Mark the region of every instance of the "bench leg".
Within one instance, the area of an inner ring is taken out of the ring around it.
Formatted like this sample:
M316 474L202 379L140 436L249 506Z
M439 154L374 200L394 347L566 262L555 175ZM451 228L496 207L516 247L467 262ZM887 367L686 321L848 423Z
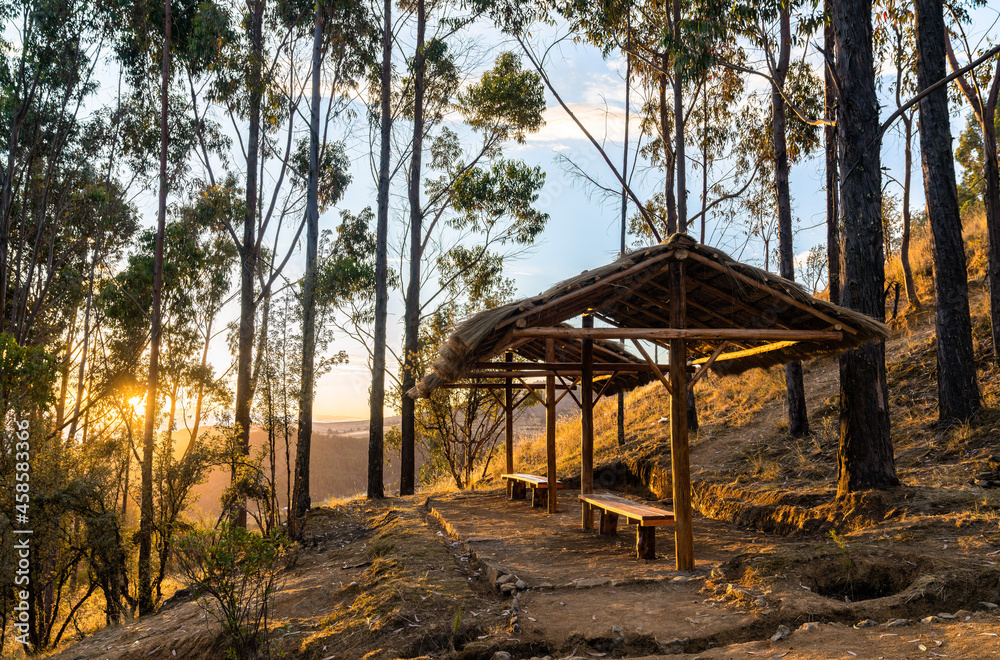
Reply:
M526 495L525 492L525 484L515 481L511 481L511 499L516 500L525 499Z
M587 502L582 502L582 528L585 530L591 530L594 528L593 515L593 508L591 504Z
M506 495L508 499L514 499L513 494L513 490L512 481L508 479L505 484L506 488Z
M617 532L618 514L603 510L601 511L600 534L608 536L616 536Z
M530 490L532 490L532 507L536 507L535 508L543 506L542 494L546 492L545 489L534 487Z
M651 526L647 526L637 525L637 542L636 546L638 558L650 560L655 559L655 527Z

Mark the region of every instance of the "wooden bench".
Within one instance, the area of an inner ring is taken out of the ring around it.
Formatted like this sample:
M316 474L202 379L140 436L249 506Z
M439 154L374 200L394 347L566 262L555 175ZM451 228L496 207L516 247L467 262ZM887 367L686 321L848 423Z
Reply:
M530 474L513 473L515 474L502 474L501 477L507 481L507 486L508 494L510 499L525 499L526 495L526 488L531 488L532 492L532 498L531 502L533 507L538 507L543 506L543 493L547 496L548 478ZM563 487L562 482L557 480L555 486L558 490Z
M592 528L591 512L595 509L601 510L600 535L617 536L617 526L620 516L624 517L626 524L637 524L637 538L636 547L637 557L641 559L655 559L655 528L659 526L674 526L674 515L672 511L608 494L587 494L579 496L583 509L584 529Z

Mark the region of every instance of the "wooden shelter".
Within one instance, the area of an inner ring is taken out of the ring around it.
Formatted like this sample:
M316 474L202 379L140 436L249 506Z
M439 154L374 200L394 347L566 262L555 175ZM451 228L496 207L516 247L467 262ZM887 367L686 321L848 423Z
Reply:
M457 326L423 380L409 394L414 397L427 396L441 386L476 386L475 379L491 374L506 378L522 378L528 372L546 375L546 403L554 400L555 380L576 377L581 387L582 435L581 492L592 492L593 461L592 387L601 387L596 376L611 376L616 392L658 379L671 395L670 432L677 569L694 569L688 440L686 387L691 387L710 368L721 374L734 374L756 367L766 367L854 348L867 341L885 339L888 327L872 318L812 297L795 283L734 260L717 249L695 243L688 235L676 234L658 245L628 253L614 262L562 282L542 294L479 313ZM555 481L554 403L547 431L548 479ZM656 365L639 340L661 345L669 351L669 365ZM630 340L642 359L617 347L611 340ZM564 322L581 315L584 327L571 327ZM515 362L508 351L515 351L532 362ZM555 488L549 488L550 512L554 512ZM610 327L593 328L595 317Z

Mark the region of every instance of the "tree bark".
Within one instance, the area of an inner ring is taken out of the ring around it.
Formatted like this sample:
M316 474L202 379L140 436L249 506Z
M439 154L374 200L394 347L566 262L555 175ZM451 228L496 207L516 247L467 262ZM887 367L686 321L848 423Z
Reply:
M911 229L910 194L912 173L912 116L904 116L903 120L905 131L904 156L904 174L902 207L903 227L900 248L900 256L909 307L919 307L921 303L916 288L909 257Z
M987 282L989 290L991 330L994 361L1000 361L1000 170L998 164L997 140L994 120L996 104L996 99L994 95L992 108L981 120L983 133L985 194L984 200L986 211L987 237ZM1000 78L1000 67L994 75Z
M154 427L157 401L159 358L161 339L161 298L163 274L163 261L167 190L168 124L168 96L170 73L171 24L170 0L164 0L165 17L164 26L165 30L162 59L161 117L161 142L159 184L158 216L155 246L153 287L152 296L150 361L148 376L143 442L143 459L141 467L141 502L137 574L138 610L140 616L153 613L155 604L153 597L151 569L151 547L153 527L153 496L152 469L154 450Z
M408 193L410 210L410 246L409 279L405 305L404 328L404 361L402 377L400 495L413 494L415 477L415 400L406 394L416 384L419 343L420 301L420 279L422 251L422 213L420 198L420 188L422 172L422 144L424 128L423 106L425 66L424 45L426 18L424 0L417 0L417 40L414 61L414 122Z
M372 381L370 401L367 493L368 499L381 499L384 495L383 471L384 455L384 411L387 308L388 298L387 237L391 132L391 84L392 22L391 18L392 0L384 0L383 7L382 62L380 74L380 159L377 198L375 315L372 360Z
M998 172L995 116L1000 88L1000 60L999 58L985 100L979 86L973 87L964 75L957 78L960 88L968 100L979 123L982 132L983 150L984 201L987 229L987 284L989 289L991 330L994 358L1000 361L1000 172ZM950 45L948 34L944 36L946 53L954 71L959 71L959 66Z
M674 195L675 167L676 154L671 152L670 145L669 118L666 97L666 75L662 73L658 76L659 94L659 103L661 134L663 143L665 179L664 184L664 202L666 207L667 237L676 233L678 228L676 200ZM667 53L662 53L661 58L661 66L663 71L667 70L668 62Z
M790 11L787 6L779 13L779 39L777 63L772 84L772 137L778 218L779 242L779 270L782 277L793 281L795 276L791 205L789 185L789 164L786 137L786 106L782 90L788 72L791 44ZM785 365L786 394L789 432L792 437L799 438L809 434L808 416L804 392L803 374L801 362L792 362Z
M879 113L875 83L872 43L872 0L841 0L833 4L833 22L837 53L836 71L840 87L837 123L840 146L840 200L843 208L852 211L843 215L844 281L841 304L880 320L884 319L884 266L882 233ZM898 486L891 443L884 341L872 341L843 354L840 359L841 391L838 497L860 490Z
M682 63L675 52L674 59L674 78L673 82L674 102L675 147L676 183L678 231L682 233L687 233L687 193L686 186L685 125L683 101ZM680 20L681 20L680 0L673 0L673 29L674 47L678 49L681 42Z
M832 0L824 0L824 12L829 18L824 30L824 47L827 59L824 78L824 117L827 123L824 128L824 141L826 165L827 240L828 252L828 288L830 303L839 304L841 285L841 257L839 223L838 159L836 117L837 95L833 69L835 65L836 42L832 22Z
M937 374L940 421L950 423L969 419L981 406L974 361L966 265L958 203L946 86L921 99L919 130L927 211L933 237L936 306L935 310ZM945 76L946 38L942 0L915 0L918 88L922 91Z
M295 467L294 508L289 507L296 519L295 526L289 525L299 539L303 532L299 523L310 509L310 462L315 374L316 289L319 223L318 192L320 93L322 32L323 22L322 5L317 2L315 12L310 130L310 163L307 196L306 219L306 267L302 288L303 323L301 379Z
M243 226L243 240L239 250L241 265L240 317L238 335L237 379L236 385L234 422L236 427L237 446L232 465L232 479L238 481L240 468L250 454L251 407L253 396L253 356L256 308L255 285L258 251L256 235L258 192L258 165L262 94L262 59L263 55L262 34L263 13L266 0L254 0L250 20L251 39L250 68L249 117L247 152L246 208ZM242 497L234 516L233 525L246 528L247 513Z

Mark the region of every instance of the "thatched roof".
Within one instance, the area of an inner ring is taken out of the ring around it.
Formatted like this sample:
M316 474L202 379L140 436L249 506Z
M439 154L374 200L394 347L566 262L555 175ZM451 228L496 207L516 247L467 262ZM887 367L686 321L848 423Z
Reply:
M889 335L887 327L869 316L814 298L794 282L737 261L717 249L697 243L687 235L676 234L659 245L630 252L614 262L561 282L542 294L479 313L457 325L428 374L410 394L424 397L442 384L458 381L476 364L498 357L513 345L527 359L544 359L544 341L513 338L515 328L555 327L586 312L616 328L669 328L670 299L675 293L669 286L668 266L676 261L685 263L686 326L692 329L763 329L809 331L841 330L841 338L810 341L777 341L754 339L731 340L711 368L721 374L736 374L755 367L766 367L822 355L834 354ZM707 360L721 342L717 340L689 339L686 346L695 363ZM575 342L569 341L556 343L566 351ZM609 349L621 351L616 342L604 342ZM647 378L637 380L632 386L650 381L647 374ZM630 353L625 353L631 361L641 361Z
M425 397L442 385L459 381L472 371L477 362L486 362L495 357L497 362L503 363L507 350L513 352L516 364L546 362L546 342L542 339L523 339L505 344L496 354L486 357L472 356L456 338L457 329L441 348L438 359L431 365L430 372L408 393L415 398ZM621 347L619 341L597 340L593 342L593 360L595 369L600 371L602 365L626 363L643 365L647 362ZM595 387L605 394L613 394L619 391L628 391L656 379L650 371L630 371L606 375ZM554 361L561 363L580 363L582 359L582 348L579 342L557 342L554 346ZM472 317L456 328L460 329L510 305L483 312ZM557 323L555 327L572 327L564 323ZM490 379L481 379L476 382L498 382ZM525 378L533 377L530 372L526 372Z

